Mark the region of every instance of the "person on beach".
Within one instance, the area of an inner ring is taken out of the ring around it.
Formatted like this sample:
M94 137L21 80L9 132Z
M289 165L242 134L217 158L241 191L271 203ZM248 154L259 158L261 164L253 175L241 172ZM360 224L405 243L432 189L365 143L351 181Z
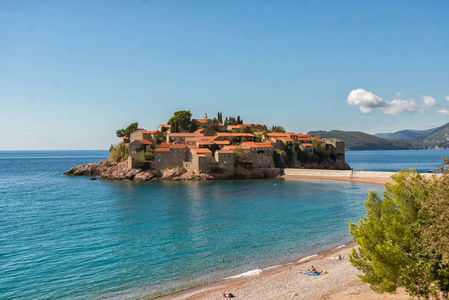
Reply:
M312 266L311 270L312 271L310 272L317 273L317 271L314 266Z
M341 260L342 259L341 255L338 255L337 258L339 260Z

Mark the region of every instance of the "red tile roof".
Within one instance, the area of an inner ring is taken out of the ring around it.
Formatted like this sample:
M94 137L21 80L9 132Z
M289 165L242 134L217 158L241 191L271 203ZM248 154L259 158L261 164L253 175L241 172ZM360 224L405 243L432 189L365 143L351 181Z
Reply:
M182 144L171 144L169 148L172 149L181 149L186 148L186 145Z
M221 132L217 132L217 136L224 137L232 137L230 136L240 137L244 136L249 137L254 137L254 135L250 133L233 133Z
M302 145L308 147L313 147L313 145L309 143L305 143L305 144Z
M243 145L229 145L224 147L230 150L233 150L237 148L244 149L244 150L248 150L251 149L247 146Z
M275 137L288 136L284 133L280 132L274 132L270 133L268 133L266 134L270 137Z
M152 131L142 130L138 130L143 133L148 133L153 134L157 132L158 131Z
M168 136L171 137L194 137L203 136L203 134L199 133L168 133Z
M141 142L139 143L147 145L152 145L153 143L151 141L147 140L137 140L137 142Z
M230 143L230 141L226 140L222 141L213 141L213 144L220 145L229 145Z
M171 144L169 143L161 143L160 146L160 148L169 148Z
M294 140L288 137L280 137L281 140L288 142L294 142Z
M259 142L245 142L242 144L246 145L251 148L272 148L274 147L270 144Z
M309 138L301 137L303 138L298 138L298 141L310 141L310 139Z
M198 123L202 123L202 124L207 122L207 120L201 119L192 119L192 121L194 121Z
M207 148L199 148L197 149L193 149L194 152L199 153L204 153L202 154L207 153L212 153L211 150L210 150Z
M231 150L217 150L216 153L219 153L228 154L235 153Z
M168 148L159 148L155 149L155 152L168 152L171 150Z

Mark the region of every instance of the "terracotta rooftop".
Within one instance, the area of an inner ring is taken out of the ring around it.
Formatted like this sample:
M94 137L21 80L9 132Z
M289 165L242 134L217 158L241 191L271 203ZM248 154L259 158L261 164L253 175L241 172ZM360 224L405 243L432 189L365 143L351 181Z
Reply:
M300 137L299 136L298 141L310 141L310 139L305 137Z
M242 144L246 145L251 148L272 148L274 147L270 144L265 143L261 142L245 142Z
M228 154L235 153L231 150L217 150L216 153L219 153Z
M158 131L151 131L140 129L142 130L137 130L143 133L148 133L153 134L157 132Z
M169 148L171 144L169 143L161 143L160 146L160 148Z
M274 132L270 133L267 133L267 135L271 137L275 137L275 136L277 137L286 136L286 134L281 132Z
M294 140L292 138L288 137L280 137L281 140L288 142L294 142Z
M210 150L207 148L200 148L196 149L193 149L193 151L195 151L197 153L204 153L202 154L207 153L212 153L211 150Z
M186 148L186 145L182 144L171 144L169 148L172 149L181 149Z
M207 120L203 119L192 119L192 121L194 121L198 123L202 123L202 124L207 122Z
M155 152L168 152L171 150L168 148L159 148L155 149Z
M313 147L313 145L309 143L306 143L302 145L305 145L303 146L309 147Z
M229 145L224 147L226 147L226 148L230 150L234 150L234 149L238 148L246 150L249 150L250 148L250 147L243 145Z
M168 133L167 135L171 137L192 137L203 136L203 134L199 133Z
M220 145L229 145L230 143L230 141L226 140L222 141L213 141L213 144Z
M137 140L137 142L141 142L139 143L147 145L152 145L153 143L151 141L147 140Z
M235 133L221 132L217 132L217 135L223 137L228 137L233 136L237 137L242 136L250 137L254 137L254 135L250 133Z

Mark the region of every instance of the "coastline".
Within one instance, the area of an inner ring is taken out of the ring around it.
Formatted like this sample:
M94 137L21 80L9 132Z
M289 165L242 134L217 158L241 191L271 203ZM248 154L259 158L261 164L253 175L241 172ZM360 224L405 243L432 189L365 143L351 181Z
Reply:
M358 299L362 300L369 299L389 299L404 300L409 298L404 290L399 290L395 293L387 294L377 294L369 288L368 284L362 283L358 277L359 271L349 263L348 255L356 245L353 241L347 244L331 248L326 251L309 256L301 258L296 261L277 266L267 267L257 274L226 279L162 296L143 298L145 299L168 300L182 300L223 299L222 291L231 292L236 298L245 299L328 299L349 300ZM349 171L319 170L317 175L317 170L301 170L302 174L290 174L281 176L281 178L288 179L330 180L363 183L383 185L388 182L392 183L391 175L396 174L392 172L363 172L363 176L354 176L354 172ZM326 269L330 273L320 276L310 276L302 274L313 265L319 270ZM336 259L337 254L345 258L341 261ZM348 176L341 176L340 172L347 172ZM427 176L432 174L423 174Z
M389 299L404 300L409 298L404 290L399 290L395 293L389 294L377 294L369 288L368 284L362 283L358 277L359 272L350 264L348 255L356 245L351 242L347 244L332 248L324 252L301 258L296 261L282 265L265 268L262 273L258 274L227 279L167 295L154 298L143 298L145 299L168 300L190 300L223 299L223 291L232 293L236 299L331 299L344 300L359 299L363 300L370 299ZM313 265L319 270L326 270L330 273L317 276L309 276L304 273ZM338 260L337 255L341 255L344 259Z

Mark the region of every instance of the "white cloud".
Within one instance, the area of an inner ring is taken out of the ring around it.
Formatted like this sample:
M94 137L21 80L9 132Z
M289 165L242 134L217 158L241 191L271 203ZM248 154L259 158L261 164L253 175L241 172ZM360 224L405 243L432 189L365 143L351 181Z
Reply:
M434 114L439 115L445 116L449 116L449 110L445 109L441 109L435 112L434 113Z
M354 105L359 106L360 110L363 114L369 114L373 112L373 108L384 107L386 104L379 96L375 95L371 92L367 91L363 89L358 89L351 91L346 101L347 105Z
M438 104L438 103L433 97L424 95L423 94L422 98L424 102L424 106L429 107L437 106Z
M385 101L380 97L370 92L363 89L357 89L352 91L351 92L346 100L346 104L359 106L360 110L363 114L370 114L376 109L381 111L385 114L396 115L407 113L413 113L417 112L417 106L413 99L404 100L400 99L401 93L396 93L393 100L391 102Z
M407 113L413 113L417 111L417 106L412 98L408 100L394 100L388 103L388 106L385 107L381 109L385 114L397 115Z
M424 103L418 106L412 98L403 99L402 94L398 92L394 94L391 101L385 101L380 97L369 91L360 88L351 91L345 103L349 105L354 105L359 106L360 111L364 114L370 114L376 110L388 115L397 115L418 113L419 114L433 113L436 115L449 116L449 110L443 108L437 111L436 112L436 107L447 107L447 105L439 103L436 99L431 96L423 95L421 97ZM444 100L449 101L449 96L446 96Z

